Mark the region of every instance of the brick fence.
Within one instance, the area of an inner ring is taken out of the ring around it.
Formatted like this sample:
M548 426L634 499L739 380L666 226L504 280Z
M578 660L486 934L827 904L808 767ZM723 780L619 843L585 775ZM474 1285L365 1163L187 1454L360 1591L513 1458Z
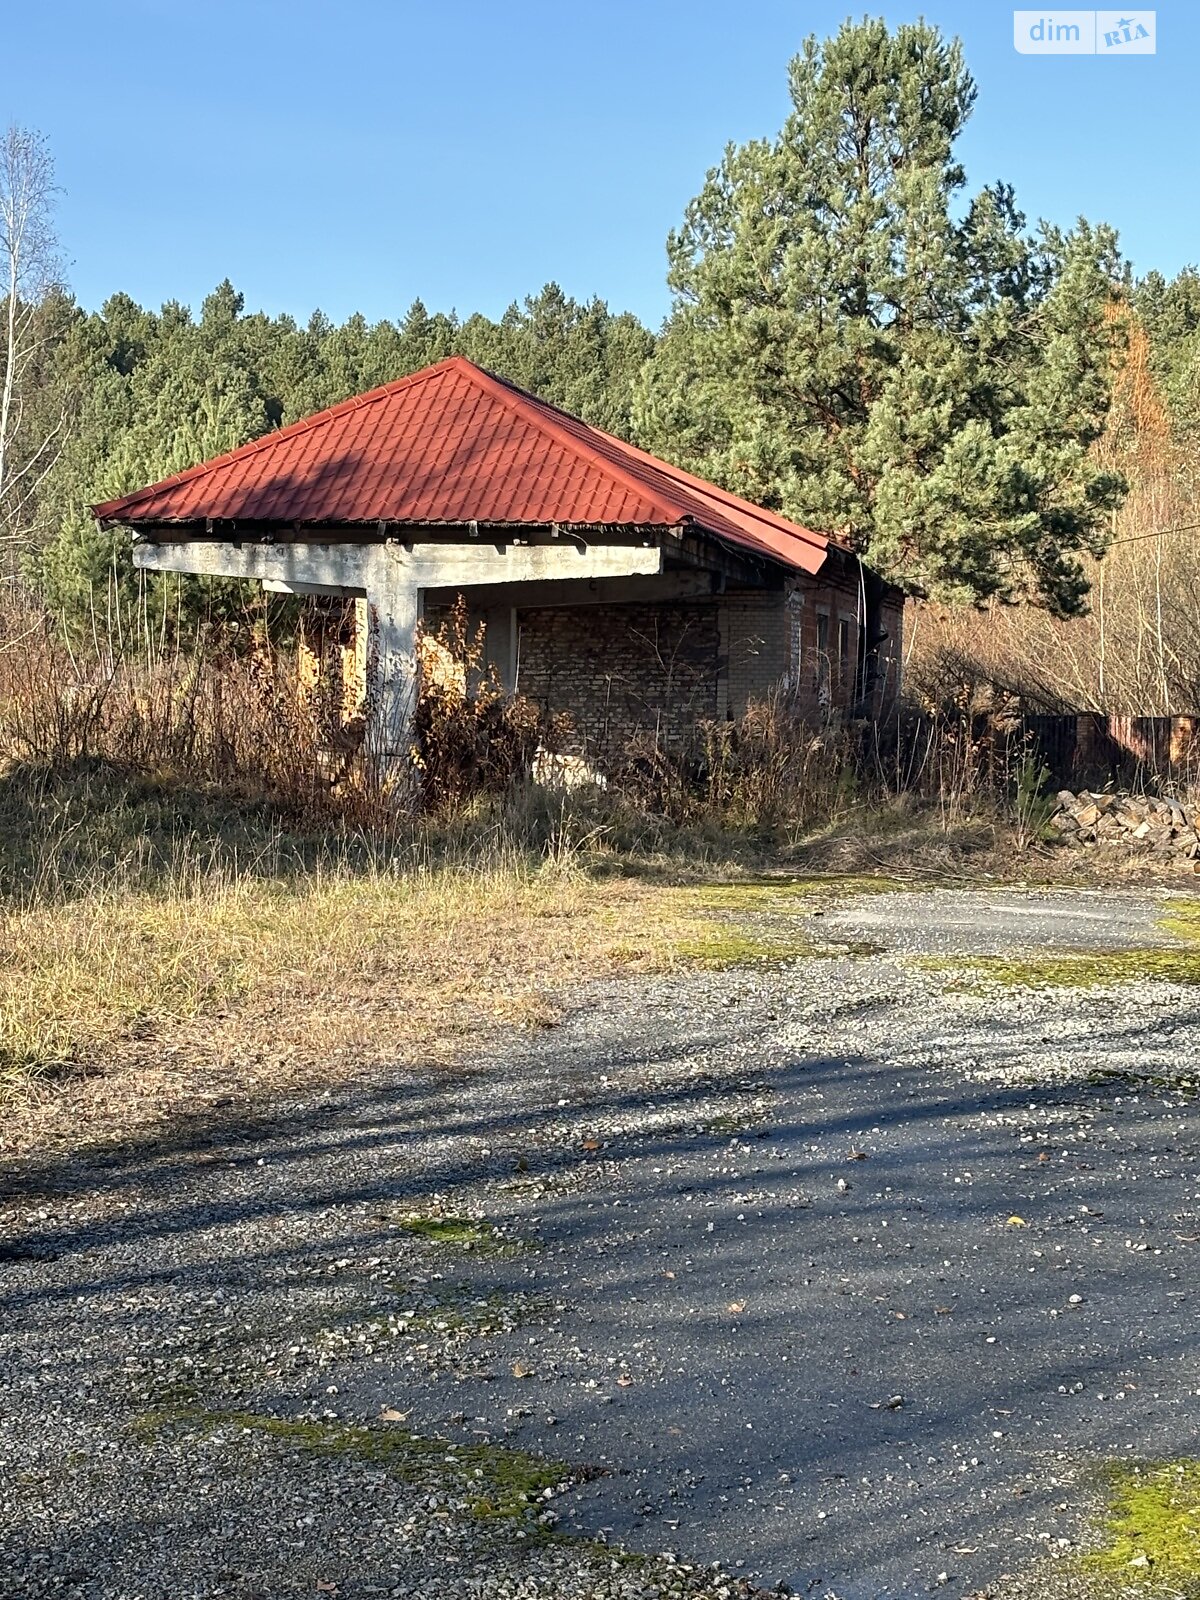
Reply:
M1200 773L1200 716L1145 717L1085 713L1066 715L1028 715L1022 719L1021 732L1048 767L1055 780L1070 787L1086 784L1136 785L1151 778L1192 782Z

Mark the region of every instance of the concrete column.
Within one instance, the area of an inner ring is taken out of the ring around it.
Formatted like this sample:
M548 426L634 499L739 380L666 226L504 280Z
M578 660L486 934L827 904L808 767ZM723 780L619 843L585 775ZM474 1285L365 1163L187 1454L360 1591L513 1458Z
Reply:
M384 775L399 776L410 771L414 734L413 727L418 691L417 631L422 609L422 592L402 569L391 567L384 558L371 562L367 594L371 644L368 671L370 719L366 747Z
M515 608L508 604L488 607L482 614L485 626L484 649L486 664L494 669L506 693L513 693L516 686L516 661L517 641Z

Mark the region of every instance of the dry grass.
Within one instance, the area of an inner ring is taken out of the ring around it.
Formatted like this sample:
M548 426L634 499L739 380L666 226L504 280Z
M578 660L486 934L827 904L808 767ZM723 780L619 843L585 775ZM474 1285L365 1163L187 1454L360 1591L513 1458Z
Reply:
M652 891L615 880L597 888L569 869L514 861L475 870L453 867L355 872L328 869L292 883L219 871L125 895L105 884L57 904L11 909L0 920L0 1081L9 1090L0 1146L19 1147L45 1139L85 1142L108 1128L123 1135L181 1108L249 1103L271 1092L320 1080L335 1084L387 1061L446 1051L494 1023L541 1025L554 1019L553 994L566 976L606 971L642 919L635 902Z
M563 989L619 970L666 971L679 966L716 966L803 954L812 947L794 924L800 901L782 932L777 911L736 917L695 888L665 889L651 881L611 876L596 881L570 865L514 863L473 871L454 867L315 879L292 888L262 879L205 879L121 898L102 891L53 906L10 911L0 921L0 1052L8 1103L0 1099L0 1149L11 1154L43 1143L76 1144L130 1136L182 1111L232 1110L317 1083L335 1087L414 1058L449 1060L497 1026L553 1027Z
M451 1059L497 1026L553 1026L561 993L581 980L622 970L659 971L802 951L796 918L807 902L750 880L736 905L702 886L737 869L716 853L694 865L641 853L634 866L598 829L559 801L557 814L478 819L473 832L461 817L449 833L425 824L386 839L288 833L269 812L128 775L89 768L79 775L12 770L0 784L0 821L5 841L0 879L0 1152L137 1136L180 1112L238 1114L275 1094L352 1081L391 1062ZM757 922L753 935L740 936L730 922L734 912Z
M1032 712L1061 713L1084 711L1142 716L1193 714L1200 701L1200 648L1195 622L1200 610L1198 504L1174 484L1140 483L1117 521L1111 549L1103 560L1085 562L1091 590L1086 614L1062 620L1036 608L991 604L982 609L948 608L931 603L911 604L906 615L907 690L923 697L944 697L949 687L961 687L978 707L991 708L1013 700Z
M245 1118L278 1097L350 1085L412 1061L447 1062L478 1051L496 1027L553 1027L563 995L591 977L815 957L825 953L808 916L815 902L956 876L936 820L863 818L854 840L819 838L767 873L712 844L702 856L625 850L587 813L558 800L552 827L532 803L515 815L457 820L449 832L421 824L403 840L288 834L267 814L221 800L93 773L81 784L47 780L18 787L23 802L0 807L7 845L0 905L0 1158L146 1136L179 1116ZM969 871L1013 875L1003 840L986 833Z
M82 779L27 774L0 792L0 820L9 842L0 906L0 1156L140 1138L179 1116L244 1118L279 1096L348 1085L416 1060L439 1062L478 1052L491 1029L554 1026L562 995L590 977L792 959L823 954L806 917L820 903L897 886L879 875L801 877L782 869L755 873L714 849L707 857L619 852L603 829L559 799L551 832L533 804L504 819L458 820L450 835L423 824L402 841L286 834L269 815L117 774L90 772Z
M6 912L0 954L0 1063L13 1070L79 1063L123 1036L147 1033L169 1024L267 999L280 1019L302 1007L306 1027L320 1021L321 991L383 990L411 1012L471 999L482 1008L511 1003L511 993L491 995L487 973L514 969L513 939L580 916L581 890L567 875L500 869L331 876L319 871L309 882L282 883L251 875L209 874L126 895L105 886L64 903ZM537 953L565 954L553 936L532 938Z
M389 1063L454 1059L499 1026L551 1027L563 992L589 977L790 959L822 953L806 920L814 892L830 898L964 876L1052 876L1053 861L1012 856L1010 839L984 824L970 840L946 835L935 816L907 807L867 812L814 832L762 876L764 859L715 834L677 833L578 800L532 793L506 807L374 837L330 829L309 834L288 829L270 808L110 769L87 766L72 773L13 768L0 782L0 1152L128 1137L180 1112L238 1114L277 1093L350 1082Z
M134 656L99 645L87 656L71 651L45 620L16 604L0 611L0 1155L137 1137L179 1115L244 1117L273 1096L348 1083L387 1064L454 1058L499 1026L553 1026L561 993L589 976L786 959L821 953L802 925L807 896L745 878L767 864L794 873L904 874L920 881L958 871L1013 873L1011 833L973 779L976 753L946 733L915 774L862 759L849 732L814 734L778 704L755 708L733 729L704 729L698 780L685 760L642 754L623 784L572 796L512 783L499 795L474 795L455 779L453 813L418 816L412 796L347 783L331 793L312 720L296 698L290 664L264 645L247 656L221 655L215 645ZM442 777L472 771L496 732L461 714ZM711 884L741 874L738 892L713 895ZM923 802L923 772L939 793Z

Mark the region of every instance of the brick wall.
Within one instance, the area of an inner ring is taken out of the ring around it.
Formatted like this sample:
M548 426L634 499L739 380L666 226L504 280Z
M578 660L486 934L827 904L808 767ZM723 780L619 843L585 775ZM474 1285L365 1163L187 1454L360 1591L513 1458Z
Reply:
M550 712L566 712L572 720L579 745L595 754L615 754L640 730L675 744L683 741L697 720L717 716L720 645L717 603L709 600L674 604L605 606L531 610L519 612L518 690Z
M852 587L807 579L795 585L789 602L793 617L790 690L793 702L801 709L815 716L851 706L855 694L859 644L859 595Z
M575 747L601 757L619 755L635 732L644 732L677 746L687 741L697 720L739 718L750 704L782 689L800 710L817 718L852 704L858 655L858 593L853 587L804 578L774 590L728 590L717 598L659 604L600 605L520 610L517 614L517 685L521 693L549 712L566 712L576 731ZM882 622L892 636L880 651L886 691L896 692L902 617L895 607L887 607ZM427 611L426 626L435 627L443 612Z
M719 715L738 719L752 701L766 699L788 680L795 656L797 613L789 598L780 590L727 591L720 601L721 655L727 665L727 676L721 687Z

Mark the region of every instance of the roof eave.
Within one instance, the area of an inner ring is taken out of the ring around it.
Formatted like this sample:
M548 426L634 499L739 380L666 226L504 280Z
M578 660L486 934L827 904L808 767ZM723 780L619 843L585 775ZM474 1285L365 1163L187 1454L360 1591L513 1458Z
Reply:
M461 539L486 541L499 532L511 539L524 535L575 540L588 538L619 542L628 540L648 542L681 532L681 523L534 522L497 520L379 519L300 520L294 519L191 516L187 517L143 516L116 513L96 517L103 529L122 528L137 538L149 539L167 532L178 538L315 540L344 533L365 541L401 540L410 533L451 534Z
M666 539L680 540L690 533L711 541L743 561L749 560L788 573L819 574L833 552L846 556L853 554L831 540L822 546L797 539L795 553L783 554L749 535L738 536L688 517L679 522L646 524L545 522L461 521L368 519L339 522L194 516L179 518L130 514L134 507L121 512L122 501L92 507L101 527L126 529L134 539L185 540L196 539L287 542L345 537L367 542L404 541L407 534L455 535L461 540L492 542L497 537L579 540L590 542L654 542Z

